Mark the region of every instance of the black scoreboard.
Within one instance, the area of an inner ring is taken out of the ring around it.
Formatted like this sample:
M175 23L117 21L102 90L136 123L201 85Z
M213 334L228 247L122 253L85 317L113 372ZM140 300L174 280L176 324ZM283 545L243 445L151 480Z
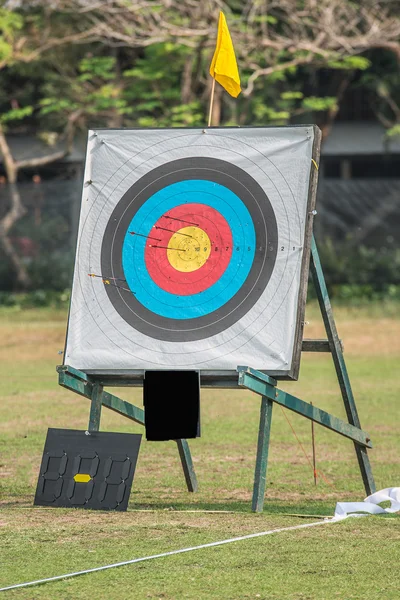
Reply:
M45 444L36 492L34 505L61 507L74 507L105 510L126 510L136 467L142 435L138 434L96 432L62 429L49 429Z

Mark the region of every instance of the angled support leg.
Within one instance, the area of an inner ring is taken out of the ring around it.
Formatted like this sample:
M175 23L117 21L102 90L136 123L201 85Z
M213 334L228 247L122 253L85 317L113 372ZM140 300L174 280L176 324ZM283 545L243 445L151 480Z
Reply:
M186 439L180 439L176 441L177 445L187 486L189 492L197 492L198 488L197 478L195 473L190 450L188 443Z
M348 420L351 425L361 428L356 406L339 339L334 319L331 305L323 273L315 240L313 236L311 248L311 271L316 292L326 331L331 352ZM356 453L365 489L367 495L374 493L376 489L369 459L366 448L354 443Z
M262 395L260 414L260 421L258 439L257 453L255 471L252 504L252 508L253 512L262 512L263 510L266 485L266 478L268 462L268 458L269 444L272 415L273 401Z
M276 387L277 382L266 374L246 366L238 366L238 384L262 396L257 456L252 507L254 512L261 512L263 508L264 494L265 493L269 439L272 414L272 406L274 402L316 423L353 441L357 448L361 447L364 451L363 455L367 456L365 448L371 448L372 444L368 433L363 431L359 428L332 415L299 398L281 390Z
M103 393L103 386L98 383L94 383L93 385L91 397L91 403L89 420L88 431L99 431L102 405Z

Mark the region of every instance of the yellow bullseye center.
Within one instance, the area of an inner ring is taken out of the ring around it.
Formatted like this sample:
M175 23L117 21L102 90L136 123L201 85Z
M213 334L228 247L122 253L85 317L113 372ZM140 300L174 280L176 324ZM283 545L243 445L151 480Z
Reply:
M167 257L172 267L181 272L192 272L202 267L209 257L211 250L211 242L206 232L202 229L195 226L181 228L171 236L168 244Z

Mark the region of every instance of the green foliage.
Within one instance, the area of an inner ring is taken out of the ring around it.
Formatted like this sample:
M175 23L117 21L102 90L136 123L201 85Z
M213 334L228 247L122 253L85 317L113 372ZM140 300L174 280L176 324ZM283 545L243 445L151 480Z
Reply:
M281 95L280 96L282 100L292 100L301 99L305 96L304 95L302 92L298 91L288 91L281 93Z
M1 114L0 117L0 121L3 123L7 123L13 121L20 121L27 117L32 115L33 111L33 106L24 106L26 107L12 109L8 111Z
M336 97L317 97L313 96L309 97L303 99L302 104L303 108L317 112L326 110L337 107L337 101Z
M40 100L41 116L53 114L65 116L78 109L84 112L85 116L100 115L104 113L118 113L126 109L126 102L121 96L121 87L115 82L116 76L116 61L114 57L103 56L87 56L80 61L78 67L78 75L72 80L71 84L62 96L50 94L53 90L58 91L58 86L63 84L56 77L46 89L50 93Z
M27 116L37 129L54 132L62 131L72 112L80 111L87 127L115 125L152 127L179 126L200 126L204 124L208 107L208 94L204 93L211 50L206 43L203 48L189 48L176 41L150 44L139 49L121 48L111 51L103 43L64 44L27 66L22 62L13 65L13 80L20 78L22 84L10 93L23 108L9 110L7 89L12 87L7 73L0 72L0 113L3 112L3 122L20 123ZM306 50L270 49L262 50L256 45L246 59L240 58L240 47L238 53L240 71L244 85L256 67L284 66L295 58L310 59L310 63L302 66L289 66L258 79L249 101L241 97L233 103L225 94L222 100L222 123L261 124L287 124L305 113L320 113L336 107L336 98L330 93L325 96L306 87L306 81L314 80L319 68L370 72L372 61L368 56L341 56L331 53L332 61L324 55L312 55ZM45 16L41 9L23 13L2 8L0 12L0 27L4 34L0 41L0 57L9 55L11 63L12 43L16 35L27 32L29 42L36 44L42 29L47 26ZM264 24L279 30L280 25L280 13L262 14L257 8L253 21L257 28ZM56 29L61 34L76 30L76 15L68 17L64 14L55 17ZM240 2L232 0L229 5L234 14L235 26L243 33L246 29L240 17L243 8ZM172 11L169 17L176 25L189 24L185 15ZM189 93L181 80L188 62L192 61L191 67ZM152 5L151 12L157 13L157 7ZM185 87L185 98L181 93Z
M16 32L22 29L23 25L23 19L22 15L12 10L2 7L0 10L0 30L3 36L7 38L13 38Z
M372 303L382 301L393 301L400 302L400 285L389 284L379 291L372 285L364 285L348 284L334 286L332 292L332 297L346 305L354 305L358 306L364 304Z
M6 42L4 38L0 37L0 60L5 60L9 59L12 53L12 49L11 45Z
M40 101L40 115L45 118L54 116L63 121L72 111L81 110L85 116L88 126L106 126L117 117L123 117L124 126L156 127L175 126L192 126L204 124L204 105L194 96L190 102L182 103L180 85L184 65L189 51L176 43L155 44L144 49L141 55L137 56L129 68L124 68L114 57L89 54L79 61L77 75L66 85L62 78L53 73L43 89L43 96Z
M122 110L126 109L126 100L120 97L121 93L120 89L116 86L111 84L105 84L100 86L87 96L86 113L96 115L103 112L110 111L114 111L118 114Z
M387 134L389 138L398 135L400 100L400 74L397 57L392 53L383 51L374 53L370 52L371 58L371 64L368 70L363 73L357 85L366 90L373 110L388 129Z
M278 23L278 19L275 17L271 15L259 15L254 18L254 22L259 24L266 23L273 25L275 25Z
M196 102L171 107L166 111L159 102L155 101L138 105L135 110L146 113L142 116L135 115L135 121L139 127L181 127L200 126L204 125L204 116L200 102ZM153 111L147 107L153 105L155 114L157 108L164 113L159 115L145 114Z
M290 111L278 111L260 102L253 105L253 112L257 122L271 123L269 122L280 123L286 124L290 117Z
M131 107L128 116L132 125L137 125L141 127L198 126L205 125L204 107L201 101L194 97L190 103L182 103L180 86L183 69L188 56L189 50L177 44L169 43L155 44L145 49L142 56L136 60L134 67L124 70L123 75L126 81L123 96L127 106Z
M43 116L48 115L52 113L68 113L77 108L78 105L70 100L65 98L51 97L43 98L40 102L40 111Z
M400 299L400 249L395 246L377 248L354 244L351 239L341 243L335 243L328 237L318 245L327 285L332 295L340 297L344 299L353 297L371 300L382 298Z
M252 117L251 124L258 125L272 124L281 125L288 124L294 114L300 114L311 111L315 113L325 111L336 106L336 97L319 97L311 96L306 98L300 90L286 90L270 99L264 98L259 94L254 97L251 106L251 113ZM283 84L289 83L284 77Z
M68 309L70 298L70 290L68 287L67 289L60 291L45 289L38 289L30 292L22 293L13 293L2 291L0 291L0 307L5 307L12 308L16 311L27 309L45 307L56 309Z
M95 76L104 80L112 80L115 76L116 61L114 57L103 56L97 57L89 56L81 59L79 66L80 75L78 76L79 81L91 81Z
M341 70L359 70L364 71L368 69L371 65L371 61L367 58L363 56L346 56L339 59L328 61L327 66L332 69Z
M13 51L13 43L16 33L22 29L23 25L23 20L22 16L14 11L9 10L5 8L0 8L0 60L3 61L11 60Z
M389 129L388 129L386 133L387 137L391 138L400 137L400 124L396 124L398 125L395 125Z
M147 81L152 81L161 80L165 77L165 73L163 69L155 70L150 68L150 69L145 68L138 66L140 67L129 69L124 72L124 77L134 78L138 80Z

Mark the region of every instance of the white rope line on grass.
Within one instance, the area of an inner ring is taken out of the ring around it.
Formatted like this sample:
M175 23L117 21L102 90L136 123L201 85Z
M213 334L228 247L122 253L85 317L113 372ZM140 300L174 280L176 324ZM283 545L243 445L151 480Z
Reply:
M330 518L323 521L319 521L295 526L280 528L233 538L229 539L171 551L121 562L70 573L9 586L0 588L0 591L5 591L13 589L27 587L65 579L75 577L86 574L97 572L128 565L150 560L179 554L183 553L222 545L264 536L287 531L303 529L337 522L336 518Z

